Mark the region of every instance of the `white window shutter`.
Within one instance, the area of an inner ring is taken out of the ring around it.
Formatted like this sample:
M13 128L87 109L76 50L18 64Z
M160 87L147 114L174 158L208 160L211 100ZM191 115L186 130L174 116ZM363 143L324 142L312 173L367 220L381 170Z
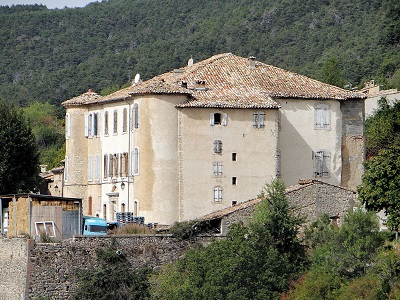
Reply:
M323 159L322 172L322 176L326 177L329 176L330 164L330 155L329 151L323 151Z
M85 123L85 127L84 129L85 137L88 137L89 135L89 115L87 114L86 113L84 119Z
M93 167L92 156L89 156L88 159L88 180L91 181L93 179L92 175Z
M210 113L210 125L213 126L214 126L214 113Z
M221 125L223 126L227 126L228 118L227 114L225 112L222 116L222 121Z
M264 128L265 124L264 123L265 117L265 113L263 112L259 112L258 120L259 124L259 128Z
M322 176L323 168L323 151L316 151L314 155L315 165L315 176Z

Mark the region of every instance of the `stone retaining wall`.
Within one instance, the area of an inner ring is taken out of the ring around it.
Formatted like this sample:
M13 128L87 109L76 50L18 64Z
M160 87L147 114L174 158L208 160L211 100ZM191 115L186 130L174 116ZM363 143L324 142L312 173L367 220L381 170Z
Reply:
M12 239L2 238L0 240L0 300L21 299L25 299L26 276L27 268L28 246L26 238L16 238Z
M170 236L162 235L143 235L141 236L119 236L114 238L110 236L104 237L77 237L57 243L42 244L37 243L33 246L30 254L29 283L28 293L29 299L36 299L40 296L52 299L73 299L73 294L77 288L78 280L77 274L81 271L97 266L98 264L96 249L105 248L110 247L113 238L113 248L121 251L132 267L140 267L146 265L153 268L157 268L170 261L175 260L181 256L186 249L195 244L206 242L209 238L200 238L193 242L178 240Z

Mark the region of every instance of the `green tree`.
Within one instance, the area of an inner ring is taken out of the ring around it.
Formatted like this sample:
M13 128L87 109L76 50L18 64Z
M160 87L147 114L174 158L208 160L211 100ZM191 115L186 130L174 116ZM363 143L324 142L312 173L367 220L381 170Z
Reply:
M40 155L39 158L41 164L47 165L49 169L60 165L61 160L65 158L64 141L64 119L59 119L57 116L57 109L53 104L37 102L37 101L32 104L23 108L24 114L27 118L31 126L36 139Z
M220 241L213 241L209 246L193 249L187 252L183 258L163 268L159 275L154 278L151 290L152 299L271 299L279 299L281 293L288 288L289 279L295 277L304 266L305 260L305 252L297 237L299 219L291 214L287 204L287 199L283 192L285 187L281 182L275 181L265 188L266 193L262 194L262 202L257 208L255 219L248 224L238 223L231 226L227 239ZM275 226L276 221L282 228Z
M390 105L386 98L382 97L378 102L378 108L371 116L367 118L365 128L366 126L366 141L367 155L368 157L377 155L380 150L392 146L400 146L400 102L396 101Z
M399 229L400 221L400 189L398 188L400 185L400 147L391 147L391 148L380 150L376 156L372 157L364 163L365 172L362 177L362 184L358 187L359 199L365 204L368 209L376 211L384 210L387 215L387 224L390 229L396 231Z
M380 276L369 275L368 271L375 265L377 253L381 250L384 240L384 234L380 232L376 215L372 212L366 212L360 209L355 212L349 212L346 216L341 227L331 224L326 216L310 225L306 231L306 237L311 248L312 263L310 268L293 286L284 298L289 300L312 299L381 299L373 297L380 295L381 285ZM369 284L374 287L377 291L367 292L362 290Z
M323 64L322 69L322 77L323 75L322 81L326 83L340 87L343 87L345 83L345 80L342 74L342 72L337 61L334 57L331 57Z
M7 104L0 100L0 190L0 194L34 191L38 185L39 164L37 145L31 129L28 123L20 110L12 106Z

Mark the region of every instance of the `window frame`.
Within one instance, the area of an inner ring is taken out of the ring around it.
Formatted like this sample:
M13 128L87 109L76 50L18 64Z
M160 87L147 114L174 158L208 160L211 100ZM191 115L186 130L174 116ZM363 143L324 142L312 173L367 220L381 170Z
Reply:
M318 150L313 152L314 168L314 177L318 177L325 178L332 176L330 174L331 156L330 152L327 150Z
M314 105L314 129L317 130L331 130L331 120L330 105L326 103L323 103L319 102Z
M222 141L220 140L214 140L213 145L213 153L216 154L222 154Z
M253 112L253 127L259 129L264 128L265 126L265 112L263 111L257 111Z
M214 187L213 191L214 203L221 203L223 200L223 190L221 186L218 186Z

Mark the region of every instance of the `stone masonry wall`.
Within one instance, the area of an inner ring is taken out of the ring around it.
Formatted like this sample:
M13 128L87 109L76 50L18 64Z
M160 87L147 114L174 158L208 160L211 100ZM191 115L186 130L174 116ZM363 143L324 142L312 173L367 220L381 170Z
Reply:
M43 244L36 243L32 248L30 259L29 274L29 299L36 299L40 296L47 297L51 299L73 299L73 294L77 287L78 281L77 275L79 271L88 269L98 265L96 249L109 247L111 243L112 237L108 236L106 237L77 237L57 243ZM116 250L120 250L128 260L132 267L139 267L145 265L155 268L159 267L168 262L175 260L181 256L185 250L194 244L188 241L181 241L169 236L153 235L147 235L143 236L121 236L115 237L115 242L114 246ZM205 242L203 239L199 238L196 242Z
M0 241L0 300L11 300L9 299L21 300L25 299L26 276L27 268L27 258L28 254L27 241L25 238L14 238L10 239L6 238L1 238Z

